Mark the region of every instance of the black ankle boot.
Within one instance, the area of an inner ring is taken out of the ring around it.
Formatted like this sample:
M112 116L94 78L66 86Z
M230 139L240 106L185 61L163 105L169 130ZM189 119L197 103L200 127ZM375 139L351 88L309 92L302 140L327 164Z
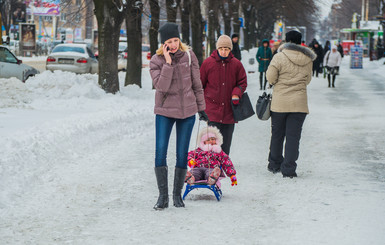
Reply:
M159 191L159 196L157 202L154 207L154 209L159 210L161 210L165 208L168 208L169 197L168 196L168 170L167 166L163 166L159 167L155 167L155 173L157 181L157 183Z
M181 194L183 187L187 169L177 168L176 166L175 170L174 181L173 194L173 198L174 206L177 207L185 207L185 206L182 199Z

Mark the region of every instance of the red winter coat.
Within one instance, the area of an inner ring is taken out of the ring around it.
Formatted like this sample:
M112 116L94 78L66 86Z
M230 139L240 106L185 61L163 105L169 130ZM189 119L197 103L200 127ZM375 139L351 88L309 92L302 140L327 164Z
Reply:
M222 60L219 56L217 50L214 50L210 57L204 61L200 69L200 76L203 86L206 105L206 112L210 120L211 121L226 124L235 124L231 105L232 101L232 95L237 95L241 98L247 86L247 78L245 70L241 62L232 55L231 51L227 59Z

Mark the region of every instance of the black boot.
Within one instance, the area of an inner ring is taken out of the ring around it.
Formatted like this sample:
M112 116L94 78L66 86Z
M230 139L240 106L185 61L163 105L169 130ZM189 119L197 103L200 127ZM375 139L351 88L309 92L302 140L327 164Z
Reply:
M333 75L332 84L333 89L335 87L335 83L336 75Z
M173 194L173 198L174 206L177 207L183 207L185 206L182 199L181 194L183 187L187 169L184 169L176 167L175 170L174 181Z
M328 87L331 87L330 75L329 74L327 78L328 80Z
M161 210L165 208L168 208L168 203L169 199L168 194L168 170L167 166L162 166L160 167L155 167L155 173L157 181L158 188L159 190L159 195L158 200L154 207L154 209L159 210Z

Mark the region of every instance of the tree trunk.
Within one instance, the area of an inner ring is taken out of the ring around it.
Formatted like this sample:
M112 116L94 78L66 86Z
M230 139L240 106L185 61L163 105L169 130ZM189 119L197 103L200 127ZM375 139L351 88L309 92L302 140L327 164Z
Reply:
M102 89L109 93L115 93L119 91L118 64L118 48L119 44L120 28L124 18L124 14L117 9L122 6L115 5L113 1L97 0L93 0L95 5L95 14L97 19L98 27L99 70L99 77L98 82Z
M203 30L204 26L201 13L201 8L199 2L201 1L192 0L195 2L192 2L191 7L191 12L190 16L192 33L192 47L194 52L197 57L199 64L202 64L203 60L203 49L202 45L203 37Z
M167 20L169 22L176 22L177 14L177 10L179 6L179 2L181 1L171 0L166 0L166 4Z
M217 0L209 0L209 14L208 33L208 37L209 51L210 55L216 48L215 45L216 41L215 32L217 31L218 23L218 7Z
M253 6L252 14L251 12L250 29L250 48L252 48L256 47L257 38L256 21L257 19L256 14L256 10Z
M9 36L9 32L10 30L12 17L11 10L11 0L3 0L3 3L1 4L0 5L2 5L1 8L1 15L2 25L4 26L6 33L7 36Z
M233 23L233 33L240 33L240 27L241 23L239 19L239 12L240 0L233 0L231 4L232 17Z
M250 26L251 19L252 5L246 3L242 3L242 7L244 18L244 27L243 31L244 41L244 48L245 50L249 50L250 48Z
M224 23L224 33L229 36L231 35L231 17L229 13L230 11L230 7L229 0L224 0L220 1L220 7L219 7L221 11Z
M182 38L182 42L186 43L186 44L190 45L190 20L189 22L190 14L190 10L191 4L190 0L183 0L183 5L181 19Z
M143 5L141 1L133 0L129 0L127 3L127 14L126 18L127 38L127 65L125 81L125 86L130 85L137 85L141 88L142 55L142 51L141 46L142 41L141 22L141 16L143 8Z
M159 24L160 12L159 1L157 0L150 0L151 16L151 24L149 32L150 46L151 51L151 55L153 55L155 54L157 49L158 49L158 34Z

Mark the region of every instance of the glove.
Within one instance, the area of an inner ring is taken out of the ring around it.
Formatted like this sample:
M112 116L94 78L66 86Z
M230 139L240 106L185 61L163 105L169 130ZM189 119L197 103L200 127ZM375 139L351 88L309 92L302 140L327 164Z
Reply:
M233 97L232 102L234 105L238 105L239 103L239 99L238 98L234 98Z
M197 167L196 166L197 164L195 160L194 159L190 159L188 162L188 166L191 168Z
M237 179L235 175L232 175L231 178L231 183L232 181L231 186L237 185Z
M199 120L203 120L204 121L209 122L209 119L206 113L204 112L206 111L200 111L198 112L199 116Z

